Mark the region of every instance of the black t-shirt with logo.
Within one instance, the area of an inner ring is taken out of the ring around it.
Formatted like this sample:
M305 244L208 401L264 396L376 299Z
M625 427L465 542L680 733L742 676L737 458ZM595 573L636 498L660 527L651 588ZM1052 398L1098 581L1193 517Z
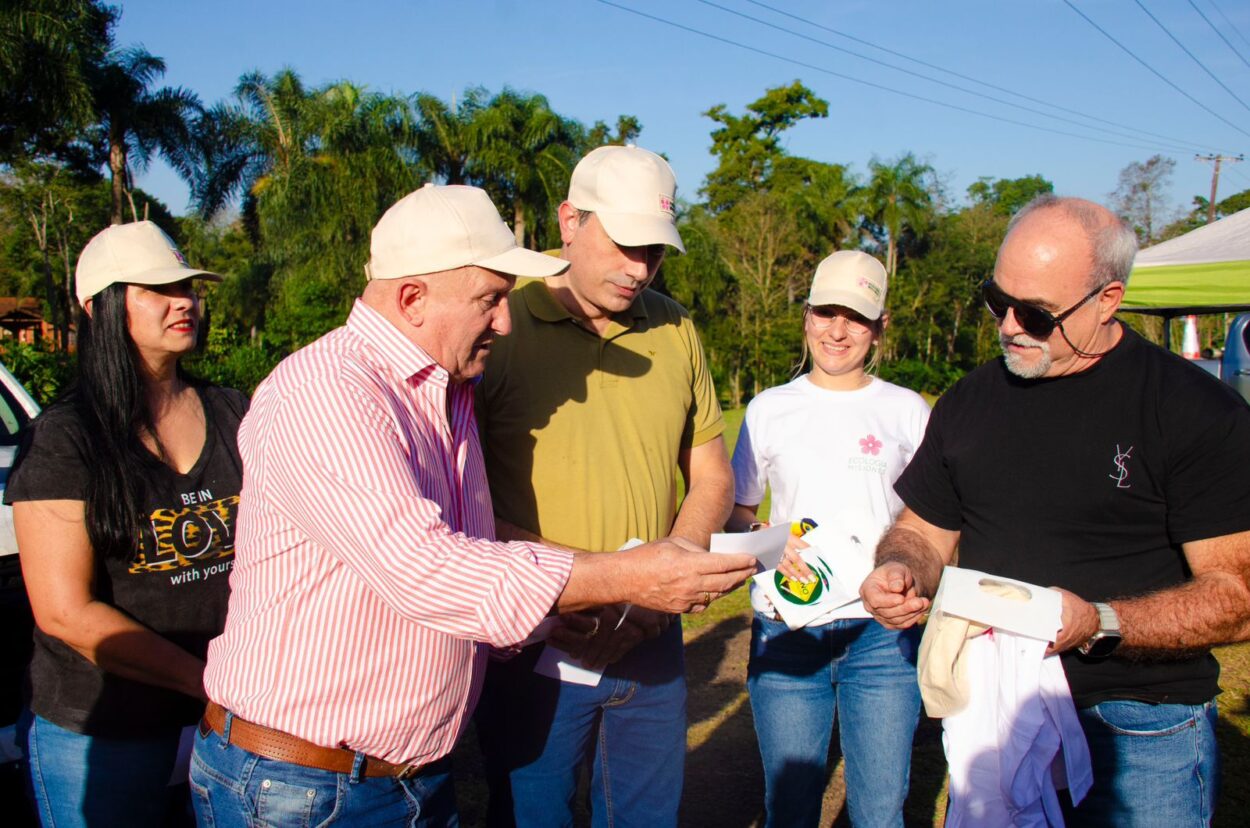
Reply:
M1001 358L970 373L937 401L920 449L896 484L896 492L917 515L940 528L960 531L959 565L1037 584L1063 587L1090 601L1107 601L1172 587L1191 578L1181 544L1250 530L1250 408L1233 390L1186 361L1159 348L1122 326L1122 341L1089 370L1059 378L1024 381L1008 373ZM1098 662L1072 651L1062 656L1074 700L1083 708L1112 698L1199 705L1218 693L1219 665L1209 651L1182 657L1136 660L1116 655Z
M206 418L206 440L196 464L182 475L146 451L132 471L144 477L146 519L135 556L129 560L97 558L94 595L202 659L210 639L221 632L226 612L242 471L236 441L238 426L247 406L246 397L237 391L209 386L198 389ZM160 733L195 722L204 706L186 695L104 672L61 641L36 630L30 673L32 711L66 729L97 736L136 737ZM85 500L87 487L86 447L90 439L72 406L59 402L42 413L30 426L6 490L6 501Z

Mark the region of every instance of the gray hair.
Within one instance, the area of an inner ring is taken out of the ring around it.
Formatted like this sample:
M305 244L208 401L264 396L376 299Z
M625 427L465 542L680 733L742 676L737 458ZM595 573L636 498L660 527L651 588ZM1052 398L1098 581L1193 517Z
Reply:
M1043 193L1029 202L1012 217L1007 228L1007 236L1030 214L1042 210L1057 209L1080 225L1091 247L1093 258L1093 267L1088 284L1091 291L1117 280L1127 285L1138 247L1136 234L1126 222L1098 205L1083 199L1057 196L1052 193Z

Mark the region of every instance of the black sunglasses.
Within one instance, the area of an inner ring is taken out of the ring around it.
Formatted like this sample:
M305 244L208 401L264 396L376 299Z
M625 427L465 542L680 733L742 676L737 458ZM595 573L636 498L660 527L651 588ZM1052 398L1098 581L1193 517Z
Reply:
M1086 303L1105 289L1105 285L1096 288L1075 304L1066 310L1056 315L1036 305L1016 299L1002 291L990 278L981 284L981 288L983 300L990 313L1000 322L1004 319L1009 309L1013 311L1017 321L1027 334L1037 339L1047 339L1057 327L1062 328L1062 322Z

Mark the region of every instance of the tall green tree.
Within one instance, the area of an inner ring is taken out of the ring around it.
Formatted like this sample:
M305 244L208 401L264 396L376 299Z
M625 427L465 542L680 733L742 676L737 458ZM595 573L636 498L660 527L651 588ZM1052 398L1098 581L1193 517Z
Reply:
M232 101L212 107L200 121L196 137L201 170L193 194L201 215L210 216L241 195L244 218L253 235L260 266L250 278L268 275L266 317L258 323L277 347L299 346L341 322L362 284L370 231L385 209L416 186L420 176L414 159L417 140L414 111L405 98L375 93L346 81L308 90L294 71L283 70L270 78L255 72L242 76Z
M791 85L768 89L763 96L748 105L743 115L732 115L724 104L718 104L702 114L720 125L711 132L712 153L718 160L717 166L707 177L701 192L706 196L709 207L715 211L727 209L744 196L767 186L776 164L785 154L780 138L780 134L806 118L822 118L828 115L828 103L796 80Z
M869 163L869 179L865 192L869 213L868 217L879 238L883 235L887 253L885 265L891 280L898 270L899 240L906 229L915 232L922 231L934 205L934 197L937 187L933 167L918 160L909 152L892 161L884 162L874 159Z
M118 10L95 0L6 0L0 18L0 125L0 164L24 158L68 155L71 143L95 120L95 110L90 82L91 67L103 60L110 47Z
M633 143L642 131L642 126L637 117L630 115L619 115L614 130L603 121L596 121L587 132L580 154L587 152L600 146L613 145L619 146Z
M1011 179L996 179L992 177L982 177L967 188L967 193L973 205L985 205L997 214L1008 216L1012 215L1036 197L1045 193L1054 193L1054 184L1039 174Z
M428 93L419 93L412 98L416 117L415 145L418 167L424 177L448 184L466 184L471 180L470 162L474 149L476 121L487 104L488 94L483 87L474 87L467 90L461 98L450 103Z
M189 151L191 143L191 121L201 108L198 96L182 87L152 87L166 71L165 61L138 46L110 52L103 61L92 67L89 76L98 125L93 143L99 159L109 169L112 185L111 222L122 224L127 193L132 187L131 172L145 170L153 155L159 152L185 180L190 181L195 176Z
M582 137L580 126L554 112L545 97L503 89L475 118L473 159L480 181L510 213L517 242L534 244L551 235L542 231L553 228L555 208L565 196Z

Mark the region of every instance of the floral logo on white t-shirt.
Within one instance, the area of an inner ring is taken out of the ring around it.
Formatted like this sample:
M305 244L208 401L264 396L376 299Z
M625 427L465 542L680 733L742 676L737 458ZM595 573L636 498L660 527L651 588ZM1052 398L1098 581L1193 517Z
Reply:
M884 444L870 433L866 437L859 440L859 444L861 448L861 453L865 454L878 455Z

